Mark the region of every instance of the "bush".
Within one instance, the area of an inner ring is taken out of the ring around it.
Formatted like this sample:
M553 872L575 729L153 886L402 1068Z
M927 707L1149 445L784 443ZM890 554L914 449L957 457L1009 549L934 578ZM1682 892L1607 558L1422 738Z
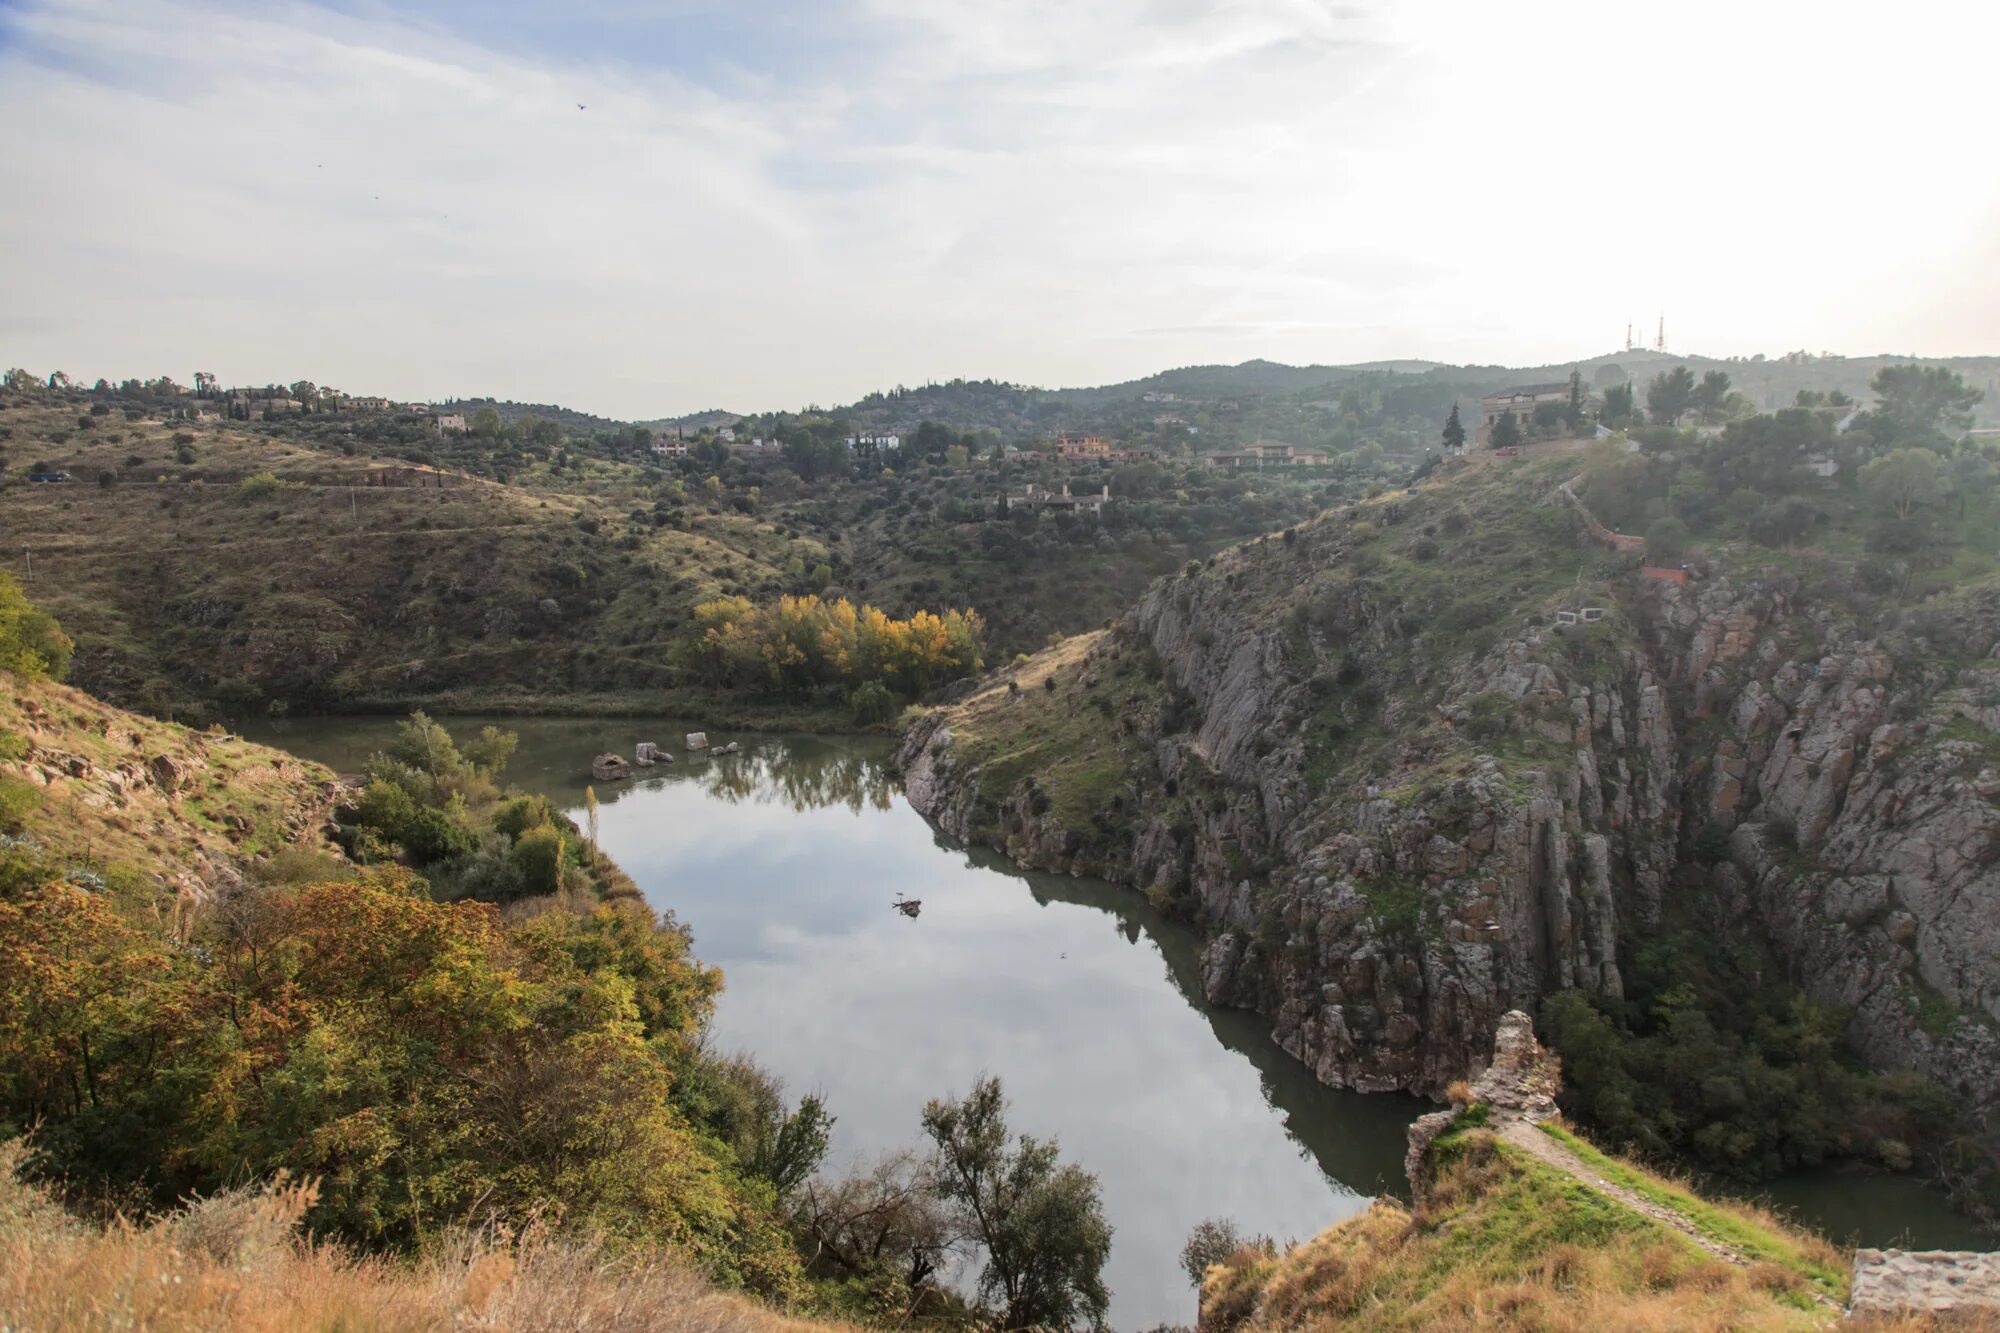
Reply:
M34 607L11 575L0 571L0 670L28 677L47 677L60 680L66 675L75 646L51 616Z
M1668 564L1677 562L1685 556L1691 534L1686 524L1670 516L1653 521L1645 530L1646 560L1656 564Z
M847 698L849 708L856 722L866 725L874 725L890 721L899 710L899 700L885 685L878 681L867 681L850 691Z

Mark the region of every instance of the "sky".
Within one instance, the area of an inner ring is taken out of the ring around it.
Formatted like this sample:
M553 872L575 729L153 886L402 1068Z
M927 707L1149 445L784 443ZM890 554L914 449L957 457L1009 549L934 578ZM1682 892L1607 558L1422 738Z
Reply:
M488 394L638 419L719 407L748 411L847 402L871 390L964 376L1057 386L1118 382L1174 366L1264 358L1302 364L1400 358L1530 366L1609 351L1665 314L1668 349L1718 356L1801 350L1935 355L2000 353L2000 173L1991 170L1996 105L1985 63L2000 44L2000 4L1907 0L1893 7L1805 0L1353 0L434 0L420 4L251 0L0 0L0 363L91 378L215 372L228 384L298 380L409 399Z

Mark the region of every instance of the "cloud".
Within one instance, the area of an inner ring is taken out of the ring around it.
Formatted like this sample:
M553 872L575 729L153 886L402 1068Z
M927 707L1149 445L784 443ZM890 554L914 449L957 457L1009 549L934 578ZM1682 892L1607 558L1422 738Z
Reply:
M94 375L214 369L231 379L313 378L351 389L420 396L489 392L623 414L838 401L886 384L962 374L1051 383L1094 383L1204 359L1360 360L1395 355L1533 362L1600 348L1662 306L1681 339L1711 353L1923 341L1927 350L1982 350L2000 339L2000 313L1954 297L1953 273L1989 273L2000 186L1967 166L1983 108L1977 57L2000 33L1995 13L1916 0L1859 45L1837 7L1698 1L1636 17L1571 0L1511 7L1452 0L1336 5L1304 0L896 1L643 7L602 0L551 24L539 6L441 1L413 15L362 0L340 7L219 0L28 0L0 16L0 114L18 130L0 231L0 360Z

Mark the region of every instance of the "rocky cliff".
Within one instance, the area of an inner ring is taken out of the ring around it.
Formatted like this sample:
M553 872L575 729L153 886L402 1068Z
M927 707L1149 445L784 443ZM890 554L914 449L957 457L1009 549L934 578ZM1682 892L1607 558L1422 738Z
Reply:
M1473 471L1228 552L1157 585L1118 625L1032 659L913 728L902 751L911 802L956 837L993 844L1031 866L1107 875L1196 920L1210 936L1202 976L1211 999L1268 1013L1278 1042L1331 1085L1435 1093L1482 1062L1502 1014L1569 987L1610 999L1622 992L1621 963L1675 894L1710 894L1767 929L1800 984L1854 1009L1853 1041L1877 1065L1922 1068L1983 1102L2000 1090L1989 1021L2000 1016L2000 953L1990 935L2000 887L2000 585L1967 590L1917 616L1869 616L1781 565L1751 575L1721 554L1687 585L1642 576L1635 557L1595 548L1558 488L1561 459L1550 466Z

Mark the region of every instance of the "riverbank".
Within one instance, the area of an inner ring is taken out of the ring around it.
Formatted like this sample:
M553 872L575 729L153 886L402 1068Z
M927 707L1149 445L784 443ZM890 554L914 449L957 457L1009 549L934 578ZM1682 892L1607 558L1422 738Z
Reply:
M555 693L513 690L462 690L351 698L319 712L291 712L290 717L341 717L404 716L418 709L439 718L479 715L524 718L574 718L687 717L715 730L844 735L894 735L899 722L859 723L844 702L813 703L794 701L746 699L715 691L685 688L613 692Z

